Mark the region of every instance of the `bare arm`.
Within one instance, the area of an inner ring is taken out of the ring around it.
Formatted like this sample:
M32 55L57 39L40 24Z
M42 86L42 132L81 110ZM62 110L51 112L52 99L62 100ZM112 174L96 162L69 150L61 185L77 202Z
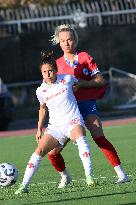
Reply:
M42 132L44 125L45 119L47 115L48 110L45 104L44 105L40 105L39 112L38 127L36 135L36 139L37 143L38 143L42 136Z
M83 87L86 88L96 87L100 87L104 86L107 82L106 81L100 73L97 74L93 77L94 78L89 81L85 80L79 80L77 84L77 88Z

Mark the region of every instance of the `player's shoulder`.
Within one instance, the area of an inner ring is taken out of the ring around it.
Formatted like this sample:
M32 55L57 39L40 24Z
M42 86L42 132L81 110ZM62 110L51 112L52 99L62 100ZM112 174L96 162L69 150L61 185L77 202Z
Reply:
M87 57L92 56L87 52L83 51L79 51L78 54L78 56Z
M36 94L38 94L42 93L43 89L44 89L45 83L42 83L36 90Z

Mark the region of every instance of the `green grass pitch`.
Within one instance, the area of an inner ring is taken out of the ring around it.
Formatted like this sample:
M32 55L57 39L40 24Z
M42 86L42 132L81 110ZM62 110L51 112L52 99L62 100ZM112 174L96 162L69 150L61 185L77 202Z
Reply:
M30 186L30 190L29 194L25 194L22 196L15 196L14 193L22 179L26 165L28 161L36 146L35 136L24 136L4 138L0 138L0 163L7 162L14 163L17 167L19 172L19 176L18 180L16 184L10 187L0 188L0 205L42 205L46 204L51 205L83 205L132 205L136 204L136 124L129 124L122 126L113 126L104 128L105 134L108 138L115 146L121 159L123 166L130 176L132 182L120 185L115 184L116 179L115 173L111 166L107 162L103 155L94 142L90 138L87 132L87 136L91 146L93 162L93 176L97 179L98 183L96 187L91 189L86 186L85 182L84 171L78 155L78 151L76 146L71 142L67 145L63 151L63 155L65 159L68 168L72 176L73 180L72 184L64 190L60 190L57 188L60 178L58 174L50 164L46 155L42 162L40 167L38 171L34 177Z

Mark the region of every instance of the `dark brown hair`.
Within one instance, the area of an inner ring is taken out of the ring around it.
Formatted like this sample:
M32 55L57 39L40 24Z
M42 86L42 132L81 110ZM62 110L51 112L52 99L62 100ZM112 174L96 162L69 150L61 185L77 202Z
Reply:
M54 57L53 51L47 51L49 52L45 51L42 51L41 54L41 58L40 69L41 71L41 66L45 64L47 64L51 65L54 69L58 70L57 67L56 61Z

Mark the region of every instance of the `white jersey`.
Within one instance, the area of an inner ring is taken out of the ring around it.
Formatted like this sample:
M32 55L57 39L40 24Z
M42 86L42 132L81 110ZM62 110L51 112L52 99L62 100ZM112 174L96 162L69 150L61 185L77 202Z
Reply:
M37 88L36 93L38 99L40 103L40 105L46 104L47 108L48 106L49 114L49 123L53 126L63 126L69 123L73 124L72 123L72 120L81 118L82 120L82 117L78 108L77 102L73 93L73 91L72 87L74 83L78 81L74 76L70 75L57 75L57 79L55 83L54 84L48 85L47 83L43 82L40 87Z

